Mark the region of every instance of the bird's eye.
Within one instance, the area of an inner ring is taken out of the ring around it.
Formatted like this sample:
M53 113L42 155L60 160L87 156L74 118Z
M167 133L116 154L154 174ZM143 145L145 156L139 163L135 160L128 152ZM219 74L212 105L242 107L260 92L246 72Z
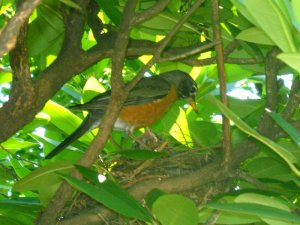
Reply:
M195 95L197 91L197 88L194 84L191 88L189 93L191 97L192 96Z

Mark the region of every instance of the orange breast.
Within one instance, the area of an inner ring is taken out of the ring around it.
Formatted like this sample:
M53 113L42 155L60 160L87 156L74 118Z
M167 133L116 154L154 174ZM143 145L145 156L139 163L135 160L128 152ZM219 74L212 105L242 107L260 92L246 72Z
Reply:
M162 99L154 101L155 102L139 105L133 105L127 106L122 109L120 113L119 119L123 122L132 126L134 130L135 129L139 128L146 127L152 124L162 117L163 115L178 98L177 93L175 87L172 87L170 91L169 90L169 94Z

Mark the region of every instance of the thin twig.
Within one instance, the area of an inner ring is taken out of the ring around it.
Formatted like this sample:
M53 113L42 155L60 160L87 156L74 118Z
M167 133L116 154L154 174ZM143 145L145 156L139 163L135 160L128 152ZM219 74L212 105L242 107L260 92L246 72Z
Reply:
M193 55L197 54L213 47L219 42L214 41L207 44L200 46L197 47L193 46L193 47L188 49L184 51L179 52L174 54L172 53L164 54L164 56L159 59L159 62L172 61L183 59Z
M148 159L150 160L147 160L144 162L137 168L133 171L133 176L136 176L151 165L153 161L153 159ZM158 152L164 151L162 150L166 148L165 147L170 143L168 141L164 141L157 149L157 153Z
M132 22L132 25L136 25L145 21L153 17L157 14L161 12L168 4L171 1L169 0L161 0L154 5L148 9L142 12L137 14L134 18Z
M219 9L218 0L212 0L212 7L213 31L215 39L215 40L219 42L215 47L217 58L216 57L218 71L218 75L220 86L220 92L221 100L224 105L228 106L228 101L226 93L226 75L224 63L224 55L223 51L221 34L219 18ZM224 159L224 163L227 170L229 166L231 161L231 141L230 122L228 118L227 118L223 115L223 141Z
M216 57L212 57L212 58L203 59L199 60L193 59L184 59L181 61L189 65L194 66L201 66L210 65L216 63ZM228 64L256 64L261 63L263 62L253 58L231 58L229 57L225 59L224 62Z

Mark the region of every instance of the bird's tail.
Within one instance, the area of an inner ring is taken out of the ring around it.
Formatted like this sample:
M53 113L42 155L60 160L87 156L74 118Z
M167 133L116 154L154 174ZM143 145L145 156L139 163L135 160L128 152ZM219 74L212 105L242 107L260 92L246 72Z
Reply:
M94 117L90 114L88 114L86 118L85 118L80 126L69 136L52 151L44 158L46 159L50 159L52 158L59 153L68 146L84 134L89 131L99 126L100 122L99 120L97 124Z

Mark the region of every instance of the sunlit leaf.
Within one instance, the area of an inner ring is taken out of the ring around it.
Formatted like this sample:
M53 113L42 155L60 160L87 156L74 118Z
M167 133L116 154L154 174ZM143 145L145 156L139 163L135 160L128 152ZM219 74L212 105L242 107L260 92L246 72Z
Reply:
M300 57L300 53L280 53L277 57L284 62L289 66L294 69L299 73L300 73L300 63L299 65Z
M256 27L252 27L242 31L236 38L242 40L255 43L267 45L274 45L274 43L263 31Z

